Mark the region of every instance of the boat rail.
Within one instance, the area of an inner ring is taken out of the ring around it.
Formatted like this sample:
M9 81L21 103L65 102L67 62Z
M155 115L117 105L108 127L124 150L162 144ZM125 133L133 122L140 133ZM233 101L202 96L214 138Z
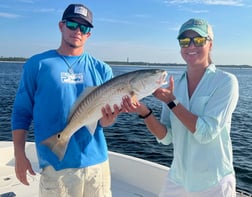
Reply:
M252 194L249 193L245 191L240 189L236 189L236 191L237 197L252 197Z

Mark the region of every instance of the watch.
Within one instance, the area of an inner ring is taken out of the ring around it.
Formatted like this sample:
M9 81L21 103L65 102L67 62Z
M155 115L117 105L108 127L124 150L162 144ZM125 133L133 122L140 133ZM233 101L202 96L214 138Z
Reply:
M172 109L171 110L179 104L179 101L176 99L174 99L174 100L168 103L167 106L170 108L168 109Z

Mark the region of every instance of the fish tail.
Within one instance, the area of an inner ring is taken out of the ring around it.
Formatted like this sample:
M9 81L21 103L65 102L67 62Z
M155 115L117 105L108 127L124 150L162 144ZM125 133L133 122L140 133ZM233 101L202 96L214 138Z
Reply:
M65 138L62 137L61 133L59 133L52 136L41 142L41 143L45 145L57 156L60 161L62 160L65 154L69 141L69 139Z

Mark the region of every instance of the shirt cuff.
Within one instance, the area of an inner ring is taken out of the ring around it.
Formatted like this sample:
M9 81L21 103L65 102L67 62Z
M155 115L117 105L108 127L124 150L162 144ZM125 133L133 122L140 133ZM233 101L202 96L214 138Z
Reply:
M167 128L167 132L164 138L160 139L156 138L157 142L160 143L164 144L165 145L169 145L172 141L172 135L170 131L169 133Z

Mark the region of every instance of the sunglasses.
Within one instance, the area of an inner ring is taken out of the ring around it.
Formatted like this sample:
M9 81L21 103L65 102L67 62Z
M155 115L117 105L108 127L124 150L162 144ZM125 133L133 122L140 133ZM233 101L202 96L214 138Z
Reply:
M61 21L67 25L65 26L71 30L76 30L79 26L80 31L84 34L86 34L90 32L91 30L91 28L87 26L83 25L73 21L63 20L65 21Z
M196 37L192 37L194 38L187 37L178 39L179 41L179 43L180 47L185 48L189 47L192 42L193 42L194 46L199 47L201 47L205 45L207 40L210 40L210 38L206 37L202 37L198 36Z

